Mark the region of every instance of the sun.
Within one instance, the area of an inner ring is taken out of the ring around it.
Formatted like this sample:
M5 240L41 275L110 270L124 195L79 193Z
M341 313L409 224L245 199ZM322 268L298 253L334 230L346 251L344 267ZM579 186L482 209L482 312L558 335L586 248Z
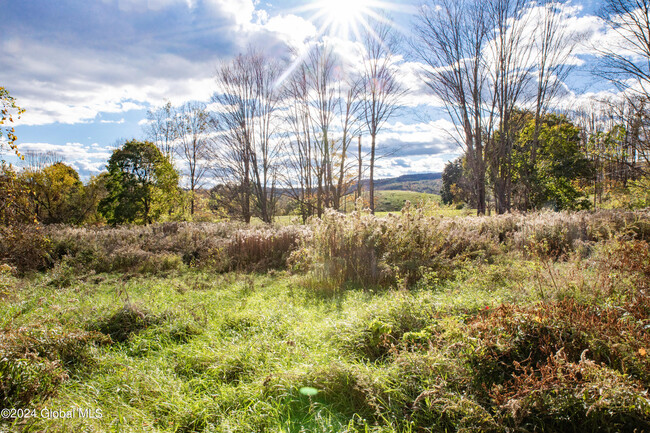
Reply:
M373 15L372 4L372 0L318 0L314 6L317 10L322 11L322 15L330 33L338 36L344 39L349 39L353 35L358 36L360 25L364 25L368 15Z
M369 20L386 20L382 15L382 11L389 9L394 9L394 4L389 2L377 0L314 0L307 4L294 10L298 12L311 12L310 21L316 24L319 29L319 37L325 34L345 40L349 40L360 39L362 30L369 27Z
M363 41L365 37L371 37L383 44L381 38L375 31L373 24L378 22L386 24L406 34L403 29L387 16L392 12L403 14L412 14L413 9L399 1L385 0L310 0L307 4L287 10L287 13L310 14L307 19L317 27L317 34L313 37L313 41L322 41L322 37L326 36L346 41ZM276 85L282 83L306 57L311 49L311 45L307 44L277 81Z

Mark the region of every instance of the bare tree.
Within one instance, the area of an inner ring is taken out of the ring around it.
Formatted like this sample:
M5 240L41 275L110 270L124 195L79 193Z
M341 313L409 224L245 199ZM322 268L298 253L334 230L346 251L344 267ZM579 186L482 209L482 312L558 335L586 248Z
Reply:
M556 96L570 68L568 60L577 39L575 34L562 23L562 9L560 4L545 0L540 3L531 3L524 0L491 0L487 2L474 0L451 1L446 0L440 5L428 4L422 7L422 14L416 30L418 36L417 53L427 66L422 75L433 94L442 100L457 129L458 135L466 153L479 215L485 212L486 171L494 187L495 206L498 213L510 212L512 205L514 168L512 158L515 133L522 127L519 123L527 117L517 114L523 107L533 110L536 128L530 148L530 160L523 175L525 187L529 194L541 121L552 99Z
M286 158L291 169L283 176L292 197L298 204L303 221L315 213L316 206L313 200L312 161L313 156L312 133L309 98L309 86L305 64L299 66L288 82L286 91L288 104L286 120L288 127L288 140L291 150Z
M609 46L601 47L596 47L602 57L597 73L613 82L621 89L647 98L650 92L650 2L645 0L605 0L604 5L600 12L601 17L615 37L609 39Z
M614 37L609 39L610 44L603 47L596 47L602 57L595 74L608 79L622 91L626 100L625 104L615 104L611 106L612 111L620 113L619 123L626 124L626 140L631 149L633 164L639 169L643 170L643 165L648 166L650 158L650 142L647 131L650 121L650 0L605 0L600 15Z
M147 138L152 141L169 161L173 162L175 152L174 147L177 137L176 112L170 101L164 105L147 111L147 118L148 122L144 128Z
M533 45L527 41L534 29L529 25L532 16L525 0L493 0L485 4L488 15L488 25L490 41L488 45L488 63L492 72L490 76L492 92L485 95L486 102L496 108L489 113L496 116L498 133L487 137L486 151L491 178L494 190L495 208L499 214L511 210L512 183L513 165L512 167L513 133L520 126L512 124L522 117L513 115L518 105L525 105L527 95L525 90L532 77L532 63Z
M377 136L387 120L394 115L400 107L400 102L405 93L405 91L397 79L396 60L394 53L398 42L392 30L390 23L386 20L375 21L373 26L367 29L364 40L365 50L363 64L364 69L360 96L363 102L363 115L366 127L371 140L369 164L369 197L371 213L374 213L375 206L374 199L374 178L375 164L377 157Z
M490 80L490 70L484 59L483 55L489 41L487 14L484 3L478 0L443 0L436 4L430 2L422 6L415 32L418 40L417 55L426 66L422 73L422 78L433 94L444 103L446 110L456 126L460 142L466 153L466 158L471 176L478 214L483 215L486 211L486 193L485 186L486 166L484 150L484 140L491 136L493 127L494 105L485 103L484 95Z
M30 171L39 171L48 166L63 162L64 160L63 156L57 152L51 151L42 152L36 151L27 151L23 152L24 158L23 163L24 169Z
M331 207L332 163L332 152L333 142L331 135L337 100L335 90L334 72L336 64L335 56L329 46L318 44L310 50L307 62L307 71L309 87L313 96L310 103L311 123L314 127L313 140L315 145L317 158L314 165L316 170L317 186L317 215L321 217L324 207Z
M210 167L211 141L208 135L211 129L212 122L210 114L207 112L205 104L199 103L186 103L175 113L173 134L176 139L175 150L185 165L190 191L190 213L194 216L195 206L195 194L196 188L200 188Z
M303 63L299 65L288 84L288 109L289 141L293 149L289 157L293 171L287 174L287 183L294 199L298 200L303 218L316 214L320 216L326 207L339 209L350 182L349 146L354 136L359 134L359 116L360 112L359 81L353 77L345 79L336 73L343 69L340 58L326 44L314 44Z
M354 168L348 160L348 155L349 149L355 136L357 136L360 143L361 135L360 115L362 114L362 100L359 98L361 89L361 80L343 83L343 85L347 89L341 90L342 83L339 83L339 99L341 127L341 133L340 146L334 150L338 156L338 181L333 189L332 198L332 204L335 209L339 209L341 205L341 200L345 200L345 195L353 180L350 171ZM361 165L362 157L359 149L358 159L359 165Z
M239 198L243 220L250 223L251 214L250 204L253 200L258 215L265 222L271 222L275 212L277 167L281 142L276 120L281 93L277 86L277 81L281 74L281 65L250 48L247 53L239 55L231 62L224 64L218 69L216 78L219 89L212 100L219 105L216 115L217 141L221 145L215 155L217 171L224 181L236 185L240 192Z

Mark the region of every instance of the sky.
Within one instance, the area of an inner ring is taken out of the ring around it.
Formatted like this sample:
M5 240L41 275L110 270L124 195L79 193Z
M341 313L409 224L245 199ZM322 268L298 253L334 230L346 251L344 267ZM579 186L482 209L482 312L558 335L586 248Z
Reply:
M101 172L114 149L130 138L143 139L147 110L171 101L175 106L191 100L208 102L215 89L214 75L218 65L251 46L259 47L269 55L286 56L289 46L300 47L313 38L328 38L344 46L355 41L354 31L344 31L357 0L35 0L0 0L0 82L26 111L17 124L18 145L22 152L54 152L78 171L84 180ZM378 137L378 147L393 151L378 162L378 177L391 177L404 174L442 172L445 162L458 156L462 151L450 135L453 128L443 109L418 78L419 64L409 54L405 44L399 77L409 92L398 115L390 119ZM573 54L575 67L566 83L565 102L570 105L579 104L600 93L614 91L605 83L594 79L591 71L595 65L594 47L607 37L601 21L595 15L600 7L599 1L585 0L564 4L567 25L585 32L586 38ZM397 32L408 41L420 1L365 0L370 14L384 14L392 18ZM324 26L332 18L335 25ZM12 162L11 154L2 157Z

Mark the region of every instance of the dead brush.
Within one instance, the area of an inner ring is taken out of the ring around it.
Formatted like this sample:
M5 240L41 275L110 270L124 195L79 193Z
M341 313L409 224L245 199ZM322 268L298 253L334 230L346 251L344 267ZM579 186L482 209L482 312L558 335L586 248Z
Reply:
M18 270L20 274L32 271L41 271L46 269L53 263L52 252L53 248L52 243L43 227L38 225L26 225L20 226L0 227L0 262L7 263Z
M510 426L527 431L542 429L546 431L646 431L650 426L650 402L645 391L645 387L621 374L588 359L589 352L585 349L577 362L571 362L562 349L555 354L551 355L537 368L515 364L516 372L511 380L502 385L491 387L490 396L498 409L497 413L503 425Z
M483 369L482 376L486 382L495 383L495 379L508 380L517 368L526 367L535 368L545 362L547 358L561 350L569 361L577 362L584 351L588 349L591 359L608 367L635 378L646 384L650 384L650 365L645 355L650 345L650 336L646 328L649 321L635 318L639 311L647 311L649 302L639 305L637 301L618 307L603 307L583 305L568 299L555 303L545 303L530 307L507 305L501 306L488 316L476 316L469 324L470 335L478 338L482 349L470 362Z
M87 227L48 226L43 229L43 233L51 241L53 262L66 259L69 264L80 270L93 270L97 272L129 272L155 274L180 268L184 265L213 268L218 272L234 270L256 270L283 269L291 252L297 248L300 238L306 235L306 230L301 226L247 228L241 224L229 223L166 223L148 226L131 226L91 228Z
M230 264L229 270L265 271L271 269L280 269L284 268L290 255L298 246L301 239L304 235L304 230L296 226L278 228L257 228L237 231L226 243L225 252Z
M458 224L427 216L421 209L412 210L408 204L400 215L390 215L385 218L377 218L366 212L358 210L346 216L334 211L327 211L321 219L316 219L312 224L313 235L304 242L301 257L303 261L310 264L315 277L324 281L333 280L360 286L365 288L395 284L399 281L406 287L411 287L427 273L436 273L439 280L449 277L454 269L469 260L488 257L497 251L496 243L488 237L475 233L469 233Z
M613 239L605 244L605 251L600 260L600 264L611 269L623 271L630 273L637 273L644 279L647 284L650 279L650 243L644 240L630 239L631 240L617 239Z

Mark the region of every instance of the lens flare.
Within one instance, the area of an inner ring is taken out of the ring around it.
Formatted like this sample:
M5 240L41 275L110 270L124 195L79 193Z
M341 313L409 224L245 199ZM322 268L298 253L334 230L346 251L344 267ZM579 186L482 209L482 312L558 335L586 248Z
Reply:
M293 10L299 13L304 12L313 13L308 19L319 27L318 37L326 35L346 40L361 40L362 29L369 29L371 20L381 21L385 22L390 20L386 17L390 12L405 13L410 13L412 8L392 2L375 0L315 0L306 5ZM396 25L392 21L390 25Z

